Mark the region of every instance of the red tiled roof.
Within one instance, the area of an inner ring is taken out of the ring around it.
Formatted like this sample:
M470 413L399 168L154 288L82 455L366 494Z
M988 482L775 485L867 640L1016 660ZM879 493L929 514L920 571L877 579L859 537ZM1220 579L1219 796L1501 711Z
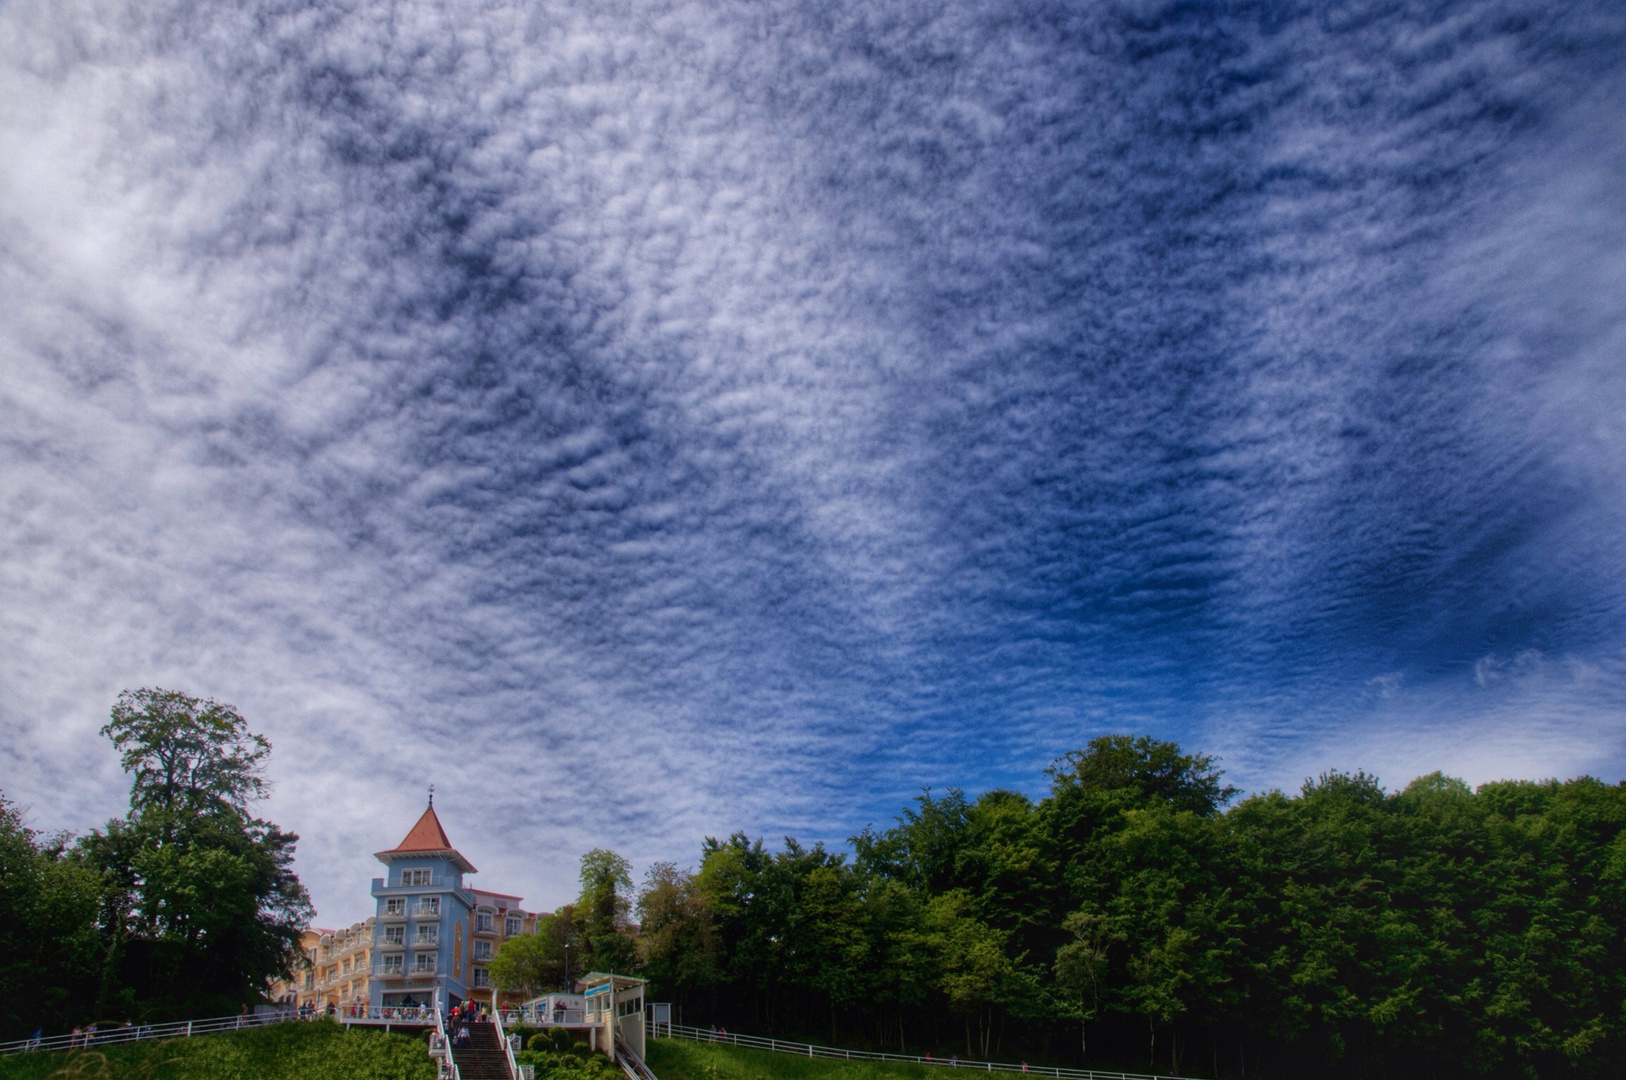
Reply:
M388 863L388 856L435 853L445 853L451 855L455 863L466 872L475 872L475 868L453 847L431 805L424 813L402 841L394 848L376 853L376 857Z
M397 847L391 850L401 852L443 851L452 850L452 845L443 828L433 808L429 807Z

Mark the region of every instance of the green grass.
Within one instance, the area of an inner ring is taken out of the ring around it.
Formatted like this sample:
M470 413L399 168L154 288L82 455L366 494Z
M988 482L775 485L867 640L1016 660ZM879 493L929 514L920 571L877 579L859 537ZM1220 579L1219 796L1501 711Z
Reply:
M423 1039L359 1028L347 1030L326 1020L307 1023L285 1023L252 1030L165 1041L142 1042L59 1053L0 1056L0 1080L434 1080L435 1070Z
M941 1069L921 1064L874 1062L802 1057L797 1055L676 1039L654 1039L647 1044L647 1062L660 1080L929 1080L940 1080L946 1075Z

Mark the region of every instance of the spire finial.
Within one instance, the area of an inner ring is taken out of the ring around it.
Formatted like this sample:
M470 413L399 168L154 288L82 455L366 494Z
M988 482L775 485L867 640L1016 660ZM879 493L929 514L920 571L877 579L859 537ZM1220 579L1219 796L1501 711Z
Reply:
M431 810L433 806L434 785L431 783L428 790L428 806Z

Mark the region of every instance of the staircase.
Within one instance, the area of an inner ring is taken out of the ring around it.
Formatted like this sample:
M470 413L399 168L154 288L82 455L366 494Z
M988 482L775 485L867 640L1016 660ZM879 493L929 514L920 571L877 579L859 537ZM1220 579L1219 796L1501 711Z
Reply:
M473 1022L466 1024L469 1034L469 1042L467 1047L452 1046L451 1052L461 1080L514 1080L509 1071L506 1051L496 1033L494 1024L490 1022Z

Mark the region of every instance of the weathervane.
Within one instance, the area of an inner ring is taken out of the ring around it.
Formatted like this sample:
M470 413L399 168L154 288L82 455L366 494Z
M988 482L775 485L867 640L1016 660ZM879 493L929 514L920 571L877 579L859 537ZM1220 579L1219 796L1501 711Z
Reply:
M432 810L433 804L434 786L431 782L428 789L428 805Z

